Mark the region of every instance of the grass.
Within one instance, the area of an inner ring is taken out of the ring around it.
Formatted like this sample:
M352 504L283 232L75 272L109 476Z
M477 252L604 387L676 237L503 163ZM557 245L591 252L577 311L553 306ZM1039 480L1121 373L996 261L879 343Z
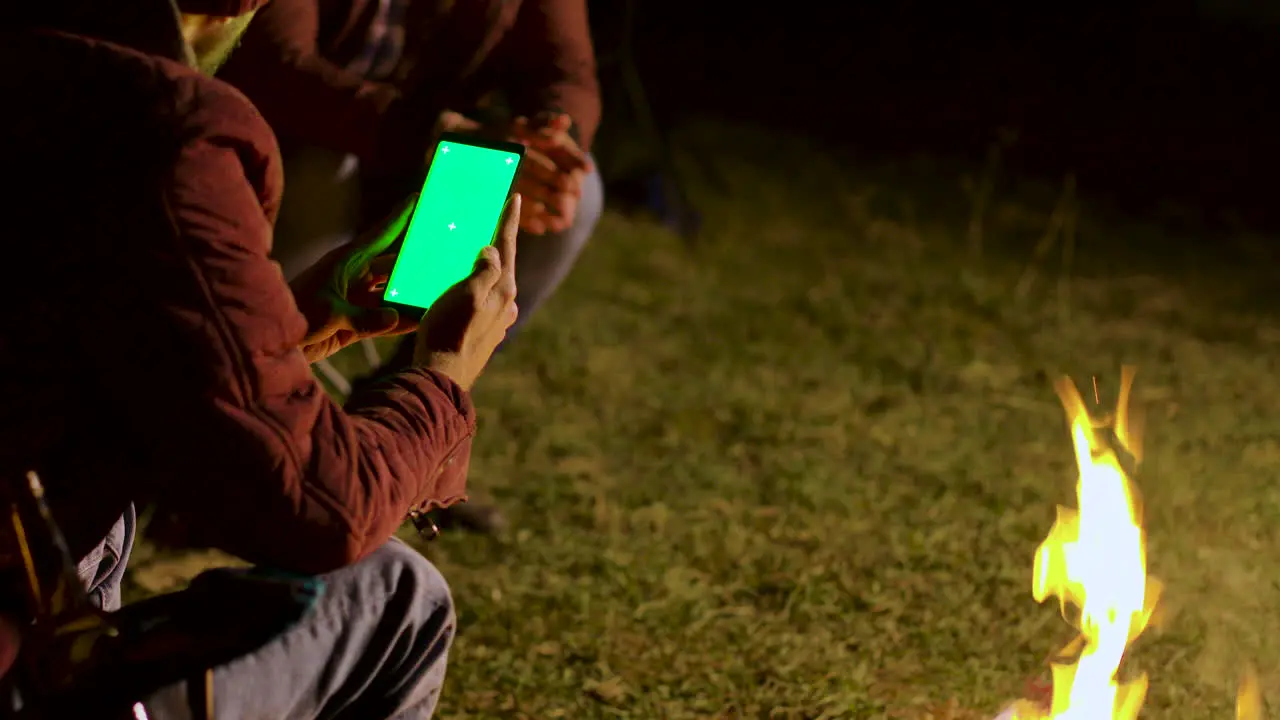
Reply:
M1130 664L1152 674L1147 717L1231 719L1236 677L1246 661L1258 663L1264 687L1280 687L1280 556L1275 551L1280 502L1280 385L1275 378L1280 325L1254 310L1262 280L1211 262L1226 239L1205 236L1198 249L1153 227L1084 208L1068 317L1060 317L1052 264L1022 302L1011 292L1054 206L1054 188L1005 188L992 197L982 260L964 255L969 217L957 170L925 161L864 169L801 143L709 125L686 130L681 143L713 159L709 166L690 165L707 232L693 248L648 223L607 214L577 271L523 337L493 363L476 392L482 423L470 476L474 490L501 503L515 522L510 537L490 540L448 533L426 551L451 580L461 620L440 715L445 718L990 718L1070 633L1053 610L1030 599L1032 553L1052 522L1055 503L1071 501L1075 461L1050 379L1064 372L1113 396L1121 362L1139 365L1137 394L1148 416L1145 491L1151 570L1168 584L1164 622L1141 639ZM136 579L160 565L144 551Z

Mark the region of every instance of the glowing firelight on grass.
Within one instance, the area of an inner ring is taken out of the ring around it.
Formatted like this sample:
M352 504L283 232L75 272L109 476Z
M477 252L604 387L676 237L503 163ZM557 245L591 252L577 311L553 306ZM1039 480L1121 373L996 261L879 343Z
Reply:
M1128 472L1141 461L1141 439L1130 422L1128 405L1134 370L1123 368L1115 416L1097 421L1090 414L1075 385L1066 377L1055 384L1069 421L1079 472L1076 509L1059 507L1055 523L1035 555L1032 592L1037 602L1057 597L1063 614L1079 631L1079 637L1059 654L1066 659L1052 664L1052 695L1047 707L1032 701L1019 701L1001 717L1017 720L1135 720L1141 711L1149 681L1144 673L1122 683L1118 673L1127 648L1147 628L1161 591L1160 582L1147 576L1147 559L1140 498ZM1238 720L1261 720L1261 705L1256 680L1250 674L1240 688L1236 714Z

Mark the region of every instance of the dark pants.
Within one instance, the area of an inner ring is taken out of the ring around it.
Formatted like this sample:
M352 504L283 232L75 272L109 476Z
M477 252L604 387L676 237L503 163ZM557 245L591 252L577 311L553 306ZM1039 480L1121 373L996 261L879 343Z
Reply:
M425 720L433 715L445 675L447 654L455 632L453 603L444 577L419 553L394 538L359 563L322 576L326 587L317 604L302 621L254 653L214 670L216 719L223 720L307 720L326 718ZM133 543L135 519L132 508L117 524L106 540L80 563L79 570L93 600L109 611L117 608L120 601L120 585ZM145 700L147 715L151 720L188 717L186 687L173 687Z

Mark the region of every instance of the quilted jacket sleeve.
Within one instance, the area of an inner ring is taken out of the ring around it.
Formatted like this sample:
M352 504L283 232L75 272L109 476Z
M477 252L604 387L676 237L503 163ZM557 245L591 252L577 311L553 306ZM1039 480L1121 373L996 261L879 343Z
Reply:
M279 162L269 129L245 99L222 83L206 82L185 102L187 132L163 189L171 251L146 260L161 310L143 326L114 328L139 360L115 370L140 388L158 380L168 385L137 396L155 422L149 429L171 478L158 492L181 514L195 538L250 560L300 572L324 572L358 560L391 537L411 508L431 503L446 504L463 497L475 416L467 394L444 375L421 369L406 372L340 407L320 388L298 346L306 326L278 266L270 260L270 210L278 200Z

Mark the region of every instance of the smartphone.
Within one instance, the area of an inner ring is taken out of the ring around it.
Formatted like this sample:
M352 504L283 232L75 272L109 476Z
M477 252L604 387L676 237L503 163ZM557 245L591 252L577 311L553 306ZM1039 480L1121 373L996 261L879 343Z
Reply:
M446 133L441 136L428 167L423 185L383 295L385 304L421 315L447 290L471 274L483 247L494 242L524 156L524 146L517 143L490 141L453 133Z

